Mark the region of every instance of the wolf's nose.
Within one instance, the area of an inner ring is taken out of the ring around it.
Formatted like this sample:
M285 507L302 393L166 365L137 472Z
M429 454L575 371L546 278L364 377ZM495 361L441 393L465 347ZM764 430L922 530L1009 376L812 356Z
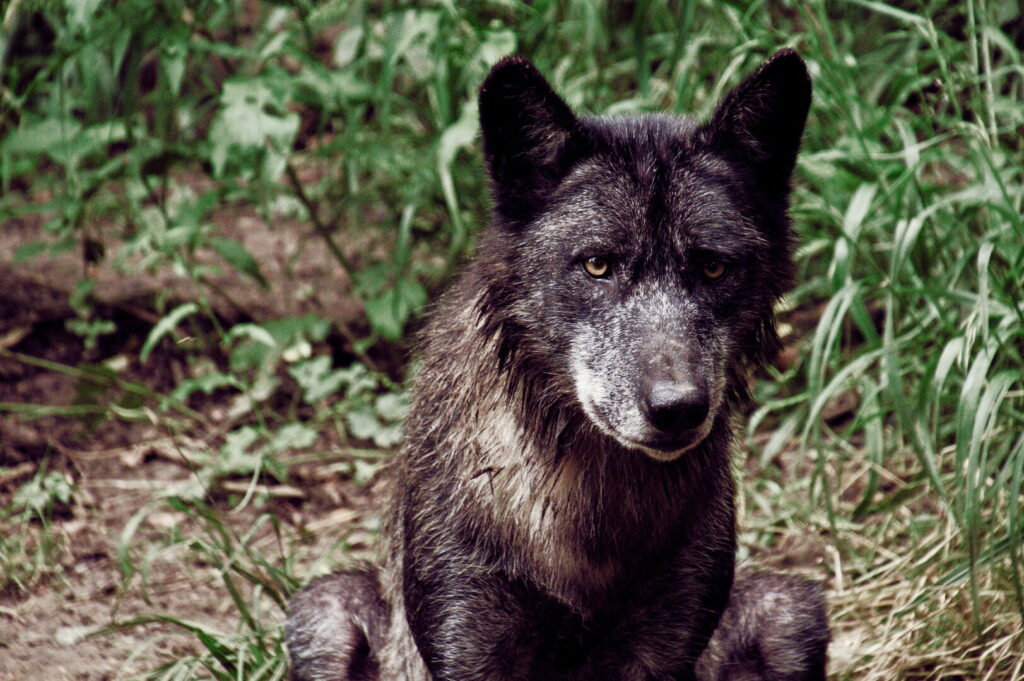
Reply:
M680 384L662 381L652 383L646 399L647 415L653 425L662 432L673 435L679 435L699 426L705 421L709 412L709 396L706 390L692 384Z

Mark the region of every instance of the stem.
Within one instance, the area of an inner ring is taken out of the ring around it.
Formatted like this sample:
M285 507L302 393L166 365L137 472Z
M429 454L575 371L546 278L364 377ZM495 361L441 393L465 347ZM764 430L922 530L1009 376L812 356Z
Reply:
M119 387L127 392L150 398L167 399L147 386L121 379L117 377L101 376L89 371L44 359L8 350L0 346L0 357L10 359L31 366L66 375L78 380L82 380L102 385L112 380ZM168 400L168 405L183 415L203 423L207 422L206 417L181 403ZM12 405L5 403L8 408ZM70 407L61 407L62 410Z
M332 235L335 226L325 225L320 219L317 206L304 191L294 166L291 162L287 161L285 166L286 174L297 197L307 210L315 230L323 240L334 257L351 281L353 281L353 267L351 263L334 241Z

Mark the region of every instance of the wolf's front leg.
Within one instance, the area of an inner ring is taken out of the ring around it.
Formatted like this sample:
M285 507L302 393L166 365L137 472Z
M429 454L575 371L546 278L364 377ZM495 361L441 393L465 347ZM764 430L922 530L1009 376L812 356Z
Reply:
M538 612L538 603L533 589L498 574L488 573L468 574L465 565L443 567L426 576L427 582L407 577L404 585L408 620L413 637L434 681L531 681L542 678L557 678L540 669L539 651L543 644L544 615Z
M376 570L367 568L360 571L336 573L316 580L293 596L289 604L286 631L287 644L292 660L292 681L378 681L379 657L389 610L381 599Z
M632 580L632 586L610 613L611 617L601 624L605 632L602 643L594 652L594 665L602 677L624 681L696 681L696 662L713 633L726 606L733 581L734 544L730 536L712 533L709 522L707 532L679 548L675 559L657 567L652 566L641 579Z
M825 681L826 651L830 637L824 595L820 586L806 580L779 574L763 573L739 578L732 590L729 603L709 644L699 661L697 670L700 681Z

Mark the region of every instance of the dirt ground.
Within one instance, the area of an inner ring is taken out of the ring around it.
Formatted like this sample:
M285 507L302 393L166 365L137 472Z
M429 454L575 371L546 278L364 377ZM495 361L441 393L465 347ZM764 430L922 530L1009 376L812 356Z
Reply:
M189 469L181 462L168 461L157 453L165 441L140 438L141 446L69 453L49 459L53 468L63 468L76 485L75 501L67 517L56 520L54 529L63 547L57 555L53 573L26 593L4 593L0 603L0 680L40 678L39 669L46 669L45 679L98 681L125 677L186 654L199 652L196 637L170 627L152 624L107 630L109 626L156 614L196 622L226 633L234 629L239 616L224 587L218 566L198 560L193 552L167 541L168 535L203 536L194 519L161 507L149 506L163 486L189 478ZM269 511L284 520L286 545L302 541L296 528L317 517L317 545L304 547L311 555L324 552L334 532L374 521L374 488L362 489L350 481L293 475L302 495L260 509L250 508L236 514L224 513L239 534L247 532L261 513ZM147 558L148 574L126 582L119 568L118 553L122 533L136 514L150 507L132 543L158 553ZM354 548L369 548L373 537L365 531L362 539L349 539ZM276 539L264 530L254 545L268 547ZM261 613L271 622L282 619L280 610ZM338 498L342 502L328 510L325 497Z
M0 413L0 507L8 509L14 493L43 467L64 476L75 488L69 504L60 504L48 529L32 522L19 528L24 540L23 562L47 560L34 571L23 589L10 585L0 592L0 681L40 678L95 681L125 677L196 650L195 636L154 624L108 630L109 626L152 614L183 618L229 632L239 619L215 565L201 563L175 539L202 534L194 519L155 502L165 488L193 477L187 455L228 427L221 418L227 407L215 396L204 399L200 408L211 420L211 432L172 432L158 419L150 424L108 420L96 425L69 418L28 418L4 411ZM45 239L39 220L12 220L0 229L0 404L70 405L77 395L74 377L25 362L24 357L42 359L73 368L86 361L117 366L119 377L169 391L186 372L182 356L158 352L142 366L138 351L157 318L153 302L162 296L176 303L196 299L196 288L168 271L127 275L108 263L90 266L97 312L118 324L118 335L101 338L97 349L88 352L64 324L75 317L67 296L85 270L78 252L13 264L10 256L23 244ZM207 252L199 257L220 267L212 282L220 293L212 303L224 322L258 320L311 313L348 323L360 310L345 294L348 286L326 249L301 222L283 220L271 225L245 209L229 209L214 217L220 231L245 244L272 285L264 291ZM340 531L375 523L375 487L357 485L346 476L314 463L287 464L290 484L269 492L269 499L234 510L227 493L218 499L236 532L243 533L268 511L282 520L286 542L313 556L322 553ZM122 534L140 513L142 518L131 539L153 555L131 555L148 573L126 576L119 563ZM371 533L349 536L349 548L370 547ZM340 447L325 434L317 449L342 453ZM298 529L312 519L318 531L316 540ZM265 529L255 541L270 547L275 540ZM43 537L54 540L50 554L42 553ZM247 479L226 482L244 491ZM282 618L279 611L265 613L268 618Z

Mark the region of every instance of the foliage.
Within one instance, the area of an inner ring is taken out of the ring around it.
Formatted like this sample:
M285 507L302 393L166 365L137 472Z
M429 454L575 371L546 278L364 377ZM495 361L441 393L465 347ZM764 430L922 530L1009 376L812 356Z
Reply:
M269 515L260 515L245 534L238 535L213 508L200 501L189 502L171 497L165 503L167 508L194 519L200 527L195 536L170 542L167 551L186 549L192 559L216 570L240 620L238 631L229 633L221 631L204 621L157 614L118 623L114 628L128 628L157 624L188 632L195 636L203 652L193 656L184 656L161 665L145 676L150 679L212 678L227 681L240 678L265 680L286 678L287 670L281 629L273 621L273 612L284 607L286 595L296 587L296 581L289 573L291 560L285 555L267 556L260 547L259 537L267 530L280 539L279 521ZM127 580L138 574L146 574L149 565L134 558L127 549L140 519L153 509L148 507L133 518L122 537L122 569Z
M221 348L226 360L217 366L195 350L191 372L165 397L131 384L132 404L90 401L112 415L138 414L140 400L188 419L188 403L215 391L230 391L233 429L196 461L205 490L228 474L285 476L275 462L283 450L307 443L306 423L333 428L342 441L393 447L406 406L393 368L380 362L471 248L475 232L486 220L487 198L476 141L475 90L490 64L512 52L530 56L574 106L594 113L708 112L720 95L776 48L796 46L812 69L816 95L794 186L800 284L780 314L791 356L756 388L761 406L750 422L756 476L748 500L753 542L769 545L782 526L809 525L836 546L838 634L869 621L909 648L950 637L963 652L955 673L1021 679L1008 654L990 667L992 650L1024 648L1014 631L1024 617L1024 575L1020 572L1024 497L1024 106L1024 20L1018 2L712 2L430 2L303 0L290 4L195 0L53 3L15 0L7 9L0 45L0 219L36 216L48 235L13 254L20 263L77 248L85 260L68 327L92 348L119 329L92 300L89 263L106 257L125 270L165 269L197 284L198 298L162 309L139 354L145 363L189 333L209 339L197 349ZM254 205L269 222L288 212L307 222L333 255L348 294L362 304L366 320L351 327L316 315L222 325L211 302L209 253L260 288L270 285L257 259L239 241L218 232L210 215L223 205ZM944 653L901 656L866 647L848 668L874 663L879 675L938 676ZM792 489L777 468L796 453L812 462L810 478ZM938 603L969 603L969 625L949 624ZM871 595L907 585L885 608L871 604ZM336 330L343 337L344 354L323 352L323 343Z
M55 567L56 557L63 548L63 537L51 527L51 520L56 513L65 511L71 503L75 487L63 473L48 470L45 461L36 474L16 490L9 504L0 510L0 526L4 529L0 544L0 592L16 589L23 590L36 583L46 574L57 571ZM0 468L0 475L9 471Z

